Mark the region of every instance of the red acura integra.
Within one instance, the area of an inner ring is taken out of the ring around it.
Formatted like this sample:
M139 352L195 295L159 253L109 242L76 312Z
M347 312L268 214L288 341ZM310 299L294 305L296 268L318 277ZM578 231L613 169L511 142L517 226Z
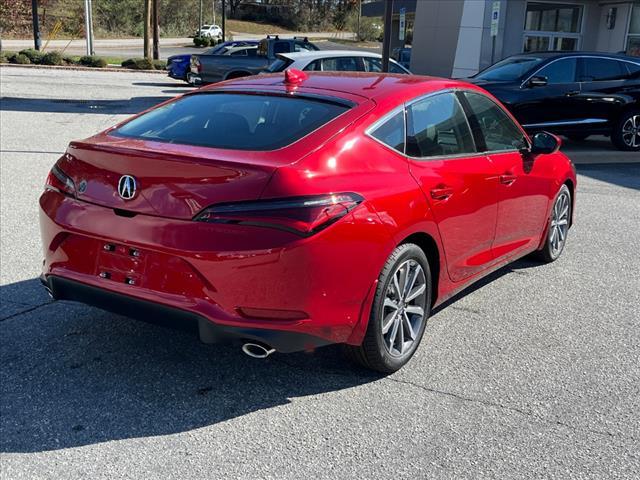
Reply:
M431 309L473 282L513 260L532 253L547 263L561 255L572 219L577 176L569 159L558 151L559 139L543 132L530 139L513 118L487 91L461 81L402 75L287 72L226 82L173 99L88 139L71 143L52 169L40 201L40 218L45 257L42 280L54 298L74 300L150 321L170 320L196 326L205 343L232 338L242 340L244 352L260 358L274 351L289 352L312 349L325 344L344 343L350 356L371 369L390 373L405 365L418 347Z

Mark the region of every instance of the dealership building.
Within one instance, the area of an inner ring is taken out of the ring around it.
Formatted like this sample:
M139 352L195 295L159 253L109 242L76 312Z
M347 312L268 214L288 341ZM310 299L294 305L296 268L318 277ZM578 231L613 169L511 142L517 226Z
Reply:
M499 60L511 55L532 51L565 50L576 50L610 52L625 52L630 55L640 56L640 0L566 0L562 1L532 0L395 0L393 12L393 47L398 47L398 19L401 12L407 25L413 28L413 41L411 59L411 70L415 73L450 77L465 77L473 74Z

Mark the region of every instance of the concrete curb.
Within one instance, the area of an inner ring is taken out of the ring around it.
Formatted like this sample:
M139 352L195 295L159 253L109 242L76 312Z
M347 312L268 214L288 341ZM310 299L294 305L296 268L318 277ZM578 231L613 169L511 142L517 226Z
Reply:
M109 72L143 73L147 73L167 75L167 70L143 70L129 69L117 67L107 67L103 68L95 67L89 67L73 65L54 66L54 65L24 64L0 63L0 67L28 68L60 70L96 71Z

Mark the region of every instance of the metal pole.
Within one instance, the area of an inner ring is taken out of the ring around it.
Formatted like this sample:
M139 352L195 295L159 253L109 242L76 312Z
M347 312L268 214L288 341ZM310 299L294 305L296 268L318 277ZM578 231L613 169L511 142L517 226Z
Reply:
M203 24L203 0L199 0L199 23L197 31L198 31L198 36L200 36L200 32L202 28Z
M90 16L89 11L90 9L89 4L89 0L84 0L85 18L85 29L86 51L86 55L91 55L92 46L91 43L90 20Z
M93 28L92 11L92 0L87 0L88 6L88 25L89 29L88 36L90 47L90 55L95 55L94 40Z
M41 42L39 25L38 10L38 4L37 0L32 0L32 15L33 25L34 47L36 50L40 50L41 46Z
M225 42L226 40L226 29L225 25L226 17L226 0L222 0L222 19L221 23L222 37L222 41Z
M159 0L153 0L152 12L153 22L153 59L158 61L159 57Z
M385 0L384 19L384 30L382 60L382 66L383 72L389 72L389 60L390 54L392 21L393 5L393 0Z

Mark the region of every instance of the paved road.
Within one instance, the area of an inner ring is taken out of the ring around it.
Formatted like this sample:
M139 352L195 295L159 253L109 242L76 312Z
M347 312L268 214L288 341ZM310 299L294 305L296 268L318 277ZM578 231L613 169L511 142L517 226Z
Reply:
M181 85L152 75L21 70L4 68L0 70L3 99L0 105L1 312L0 333L0 454L2 478L331 478L638 478L640 474L640 294L638 242L640 227L640 165L581 166L576 223L562 259L544 267L523 260L498 272L431 317L421 349L405 370L385 378L345 365L336 348L324 348L315 354L275 355L264 361L250 359L232 347L202 345L194 337L133 321L78 304L49 301L36 281L41 258L37 221L37 200L47 171L70 139L85 137L123 118L123 113L182 89Z
M143 53L142 39L101 39L94 42L95 55L129 58L142 57ZM165 59L172 55L201 53L204 49L193 47L192 38L173 38L171 39L161 39L160 48L160 58ZM348 33L338 35L330 32L320 32L318 33L302 33L297 35L306 36L322 50L359 50L372 51L371 49L356 47L325 39L338 38L350 38ZM84 40L74 40L70 43L66 40L57 40L49 43L46 51L55 50L64 50L67 55L83 55L87 52ZM33 47L33 40L3 40L3 48L10 51L17 51ZM261 40L265 35L240 34L233 34L233 40ZM282 34L283 38L290 38L294 34ZM381 46L373 50L380 52Z

